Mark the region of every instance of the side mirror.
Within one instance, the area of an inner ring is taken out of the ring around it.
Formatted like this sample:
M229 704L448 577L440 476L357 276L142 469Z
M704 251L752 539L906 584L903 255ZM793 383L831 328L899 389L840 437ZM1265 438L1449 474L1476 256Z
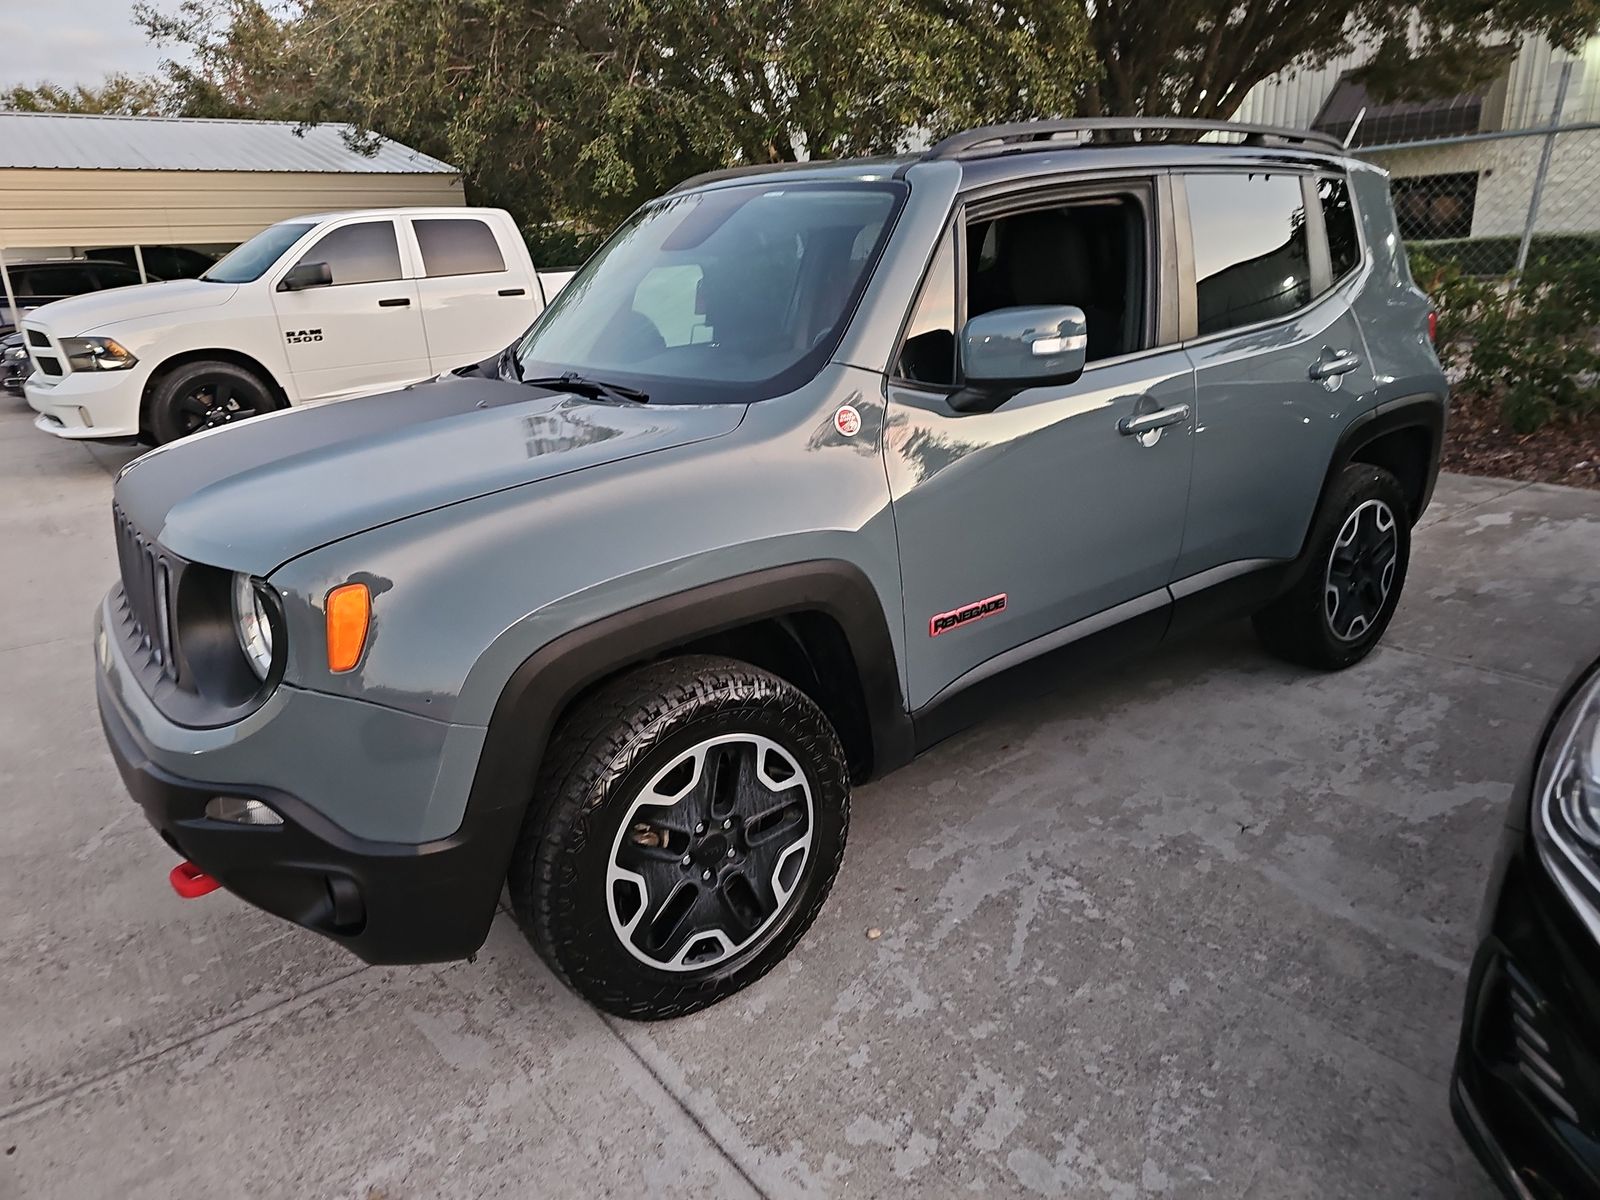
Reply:
M969 319L961 332L960 351L966 386L950 398L950 405L959 412L988 412L1026 388L1049 384L1066 384L1075 381L1085 368L1087 349L1086 317L1077 306L1033 306L998 309Z
M292 267L277 284L277 291L294 291L332 285L333 279L330 266L325 262L301 262Z

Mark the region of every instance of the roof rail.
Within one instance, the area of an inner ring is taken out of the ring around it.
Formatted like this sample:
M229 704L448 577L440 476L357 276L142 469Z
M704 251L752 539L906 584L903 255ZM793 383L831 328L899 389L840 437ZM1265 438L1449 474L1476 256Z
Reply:
M923 160L956 159L987 150L1059 148L1063 144L1056 135L1076 133L1084 134L1083 143L1092 142L1096 134L1106 132L1223 132L1243 135L1242 145L1304 146L1344 153L1344 147L1331 135L1316 131L1225 121L1180 118L1102 117L1028 121L977 127L944 138L924 153Z

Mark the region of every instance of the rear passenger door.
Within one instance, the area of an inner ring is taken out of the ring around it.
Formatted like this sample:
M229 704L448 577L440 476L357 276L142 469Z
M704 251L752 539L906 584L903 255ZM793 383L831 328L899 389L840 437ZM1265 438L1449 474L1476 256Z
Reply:
M530 293L535 284L515 267L521 260L516 248L502 245L494 225L478 217L414 217L409 222L417 246L419 267L417 280L432 369L437 373L486 358L512 343L532 322L540 308L538 297Z
M1349 301L1366 276L1365 257L1345 176L1258 169L1193 173L1179 177L1193 259L1184 263L1186 347L1197 374L1193 485L1182 551L1174 575L1178 583L1204 572L1238 573L1269 560L1293 559L1301 550L1337 439L1354 414L1370 403L1375 385L1368 353Z
M399 386L431 375L416 282L407 277L394 220L366 218L336 225L320 236L305 252L278 265L270 279L278 330L301 399L341 397ZM295 265L326 262L332 275L332 284L289 291L279 289L284 277Z

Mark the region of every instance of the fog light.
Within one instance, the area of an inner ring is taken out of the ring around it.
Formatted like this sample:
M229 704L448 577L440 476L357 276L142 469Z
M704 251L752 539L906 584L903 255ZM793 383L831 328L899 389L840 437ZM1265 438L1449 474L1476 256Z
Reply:
M213 819L248 825L263 826L282 825L282 817L265 804L255 800L237 797L218 796L209 800L205 808L205 815Z

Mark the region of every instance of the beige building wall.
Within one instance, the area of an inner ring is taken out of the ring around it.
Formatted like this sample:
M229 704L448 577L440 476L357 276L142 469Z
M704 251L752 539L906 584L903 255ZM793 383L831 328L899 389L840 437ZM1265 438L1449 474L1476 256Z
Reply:
M1529 208L1532 182L1536 175L1545 137L1536 135L1434 147L1424 145L1411 149L1374 154L1369 157L1399 179L1474 172L1478 178L1471 237L1522 235ZM1600 130L1581 130L1558 135L1541 199L1537 232L1569 234L1600 232L1600 205L1595 198L1596 183L1600 178Z
M207 244L238 243L281 219L312 212L402 206L450 206L466 204L461 178L455 174L347 172L343 173L168 171L0 168L0 248Z

